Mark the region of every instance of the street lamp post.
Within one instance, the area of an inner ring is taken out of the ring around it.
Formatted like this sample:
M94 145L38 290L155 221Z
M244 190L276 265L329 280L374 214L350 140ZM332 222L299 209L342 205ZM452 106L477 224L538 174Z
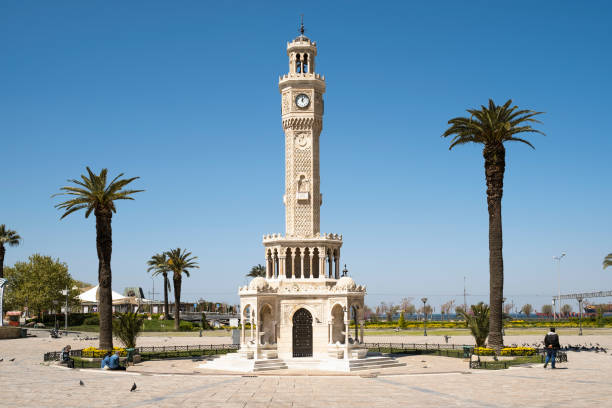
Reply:
M584 299L580 296L577 298L579 305L579 335L582 336L582 303Z
M426 307L427 298L425 297L420 300L423 302L424 324L424 336L427 336L427 326L426 328L427 322L427 316Z
M558 316L560 319L560 306L561 308L560 301L560 265L561 259L565 257L567 253L563 252L560 256L554 256L553 259L557 261L558 271L558 296L557 309L559 310L555 310L557 316L555 317L555 321Z

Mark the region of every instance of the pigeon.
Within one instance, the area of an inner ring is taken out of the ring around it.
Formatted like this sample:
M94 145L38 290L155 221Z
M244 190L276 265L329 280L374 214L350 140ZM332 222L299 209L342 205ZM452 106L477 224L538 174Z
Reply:
M84 386L85 385L83 381L81 380L79 380L79 384L80 386Z
M135 382L134 383L132 387L131 386L130 392L132 392L136 390L137 388L137 386Z
M1 363L3 360L3 358L1 358L0 361Z
M14 358L13 358L8 361L12 362L16 359Z

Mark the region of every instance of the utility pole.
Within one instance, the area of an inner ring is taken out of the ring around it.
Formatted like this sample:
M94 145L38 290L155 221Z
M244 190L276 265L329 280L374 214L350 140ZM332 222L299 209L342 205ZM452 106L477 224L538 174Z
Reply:
M464 312L467 312L466 292L466 278L464 275L464 288L463 292L464 302L463 306Z
M557 262L558 270L558 295L556 309L556 314L555 320L557 319L556 318L560 318L561 299L560 286L560 263L562 258L566 256L566 255L565 251L559 256L555 256L554 255L553 260L559 261Z

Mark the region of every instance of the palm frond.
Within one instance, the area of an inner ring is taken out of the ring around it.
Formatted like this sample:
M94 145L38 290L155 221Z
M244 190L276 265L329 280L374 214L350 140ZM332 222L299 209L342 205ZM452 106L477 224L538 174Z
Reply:
M107 184L108 169L104 168L97 175L88 167L86 167L87 174L80 175L80 180L74 179L67 180L74 185L60 187L60 192L52 195L52 197L63 195L74 197L63 202L56 204L54 208L65 210L60 219L62 219L73 212L85 209L85 216L86 218L95 210L109 211L116 212L114 200L133 200L132 194L144 191L145 190L123 190L124 187L140 177L134 177L127 179L121 179L123 172L114 178Z

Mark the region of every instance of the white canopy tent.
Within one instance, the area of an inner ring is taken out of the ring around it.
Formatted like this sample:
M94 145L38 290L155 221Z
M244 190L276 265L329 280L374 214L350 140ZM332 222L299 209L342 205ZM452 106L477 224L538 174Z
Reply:
M99 284L93 287L80 294L78 297L81 302L85 302L98 303L98 290ZM121 300L126 298L118 293L112 290L112 301Z

